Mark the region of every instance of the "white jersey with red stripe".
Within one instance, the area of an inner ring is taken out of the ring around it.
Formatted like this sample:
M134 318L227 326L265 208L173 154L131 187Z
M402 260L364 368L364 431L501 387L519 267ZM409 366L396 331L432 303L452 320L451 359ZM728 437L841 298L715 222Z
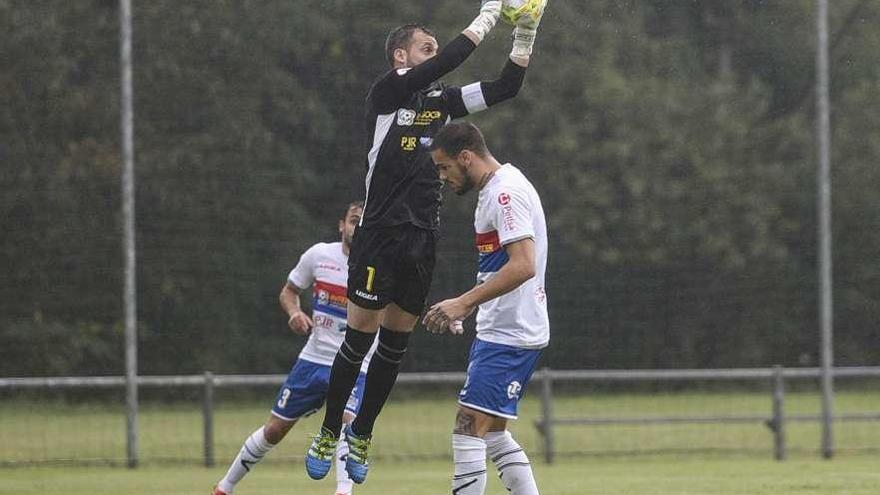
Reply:
M344 253L342 242L315 244L302 255L298 263L289 274L288 281L302 291L313 286L313 309L312 318L314 326L307 342L301 351L299 357L308 361L324 365L332 365L338 351L344 340L347 322L347 303L348 255ZM362 371L366 372L369 360L376 346L375 342L363 362Z
M536 189L517 168L510 164L504 164L480 191L475 216L476 243L479 256L478 283L484 283L492 278L510 260L504 246L516 241L530 238L534 240L536 269L535 276L510 292L480 305L476 319L478 338L485 341L518 347L535 349L545 347L549 341L549 321L545 288L545 276L548 250L546 224L542 205Z

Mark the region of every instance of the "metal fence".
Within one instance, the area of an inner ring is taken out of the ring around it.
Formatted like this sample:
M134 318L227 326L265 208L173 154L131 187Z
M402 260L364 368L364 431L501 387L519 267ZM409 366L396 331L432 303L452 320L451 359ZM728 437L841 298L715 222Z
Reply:
M778 460L784 460L787 456L785 429L788 421L809 421L818 422L824 419L820 414L785 415L785 380L818 380L823 375L820 368L785 369L779 366L769 368L697 370L632 370L610 371L564 371L544 369L538 375L541 387L542 418L534 422L543 437L545 461L552 463L556 455L554 426L563 425L656 424L691 423L757 423L766 425L774 438L774 457ZM662 415L627 417L558 417L554 414L553 401L553 384L561 382L630 382L649 381L658 382L693 381L728 381L739 380L772 382L772 410L761 413L732 415L666 416ZM834 369L833 377L880 377L880 367L849 367ZM833 416L833 421L880 421L880 411L840 414Z
M616 425L727 424L753 424L766 428L773 439L774 459L783 460L787 457L786 427L792 422L820 422L823 417L819 414L786 414L786 382L818 381L821 376L820 368L785 369L777 366L772 368L651 370L554 370L545 368L535 373L534 384L539 388L540 416L533 422L540 436L545 461L552 464L558 455L556 428L573 426L592 427ZM771 392L766 410L757 410L742 414L673 415L660 413L649 415L558 415L554 406L558 399L557 387L578 384L599 385L690 382L736 382L765 385ZM216 375L206 371L203 375L173 376L142 376L137 379L137 387L201 388L203 439L203 463L209 467L215 465L215 389L262 385L276 385L285 379L286 375ZM124 389L126 382L123 376L89 377L0 378L0 390L50 389ZM465 380L465 373L403 373L397 381L402 385L459 385ZM834 369L834 378L880 378L880 367L847 367ZM880 422L880 410L835 413L834 422L868 421ZM129 465L137 465L136 451L135 458L128 458Z

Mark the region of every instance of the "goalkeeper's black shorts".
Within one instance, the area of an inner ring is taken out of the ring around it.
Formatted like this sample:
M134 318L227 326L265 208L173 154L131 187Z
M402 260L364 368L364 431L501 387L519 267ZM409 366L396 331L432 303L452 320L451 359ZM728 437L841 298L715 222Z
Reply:
M348 299L359 307L375 310L382 309L392 302L410 314L420 315L423 311L433 275L437 235L435 231L416 227L410 224L404 224L391 227L358 227L355 232L349 258Z

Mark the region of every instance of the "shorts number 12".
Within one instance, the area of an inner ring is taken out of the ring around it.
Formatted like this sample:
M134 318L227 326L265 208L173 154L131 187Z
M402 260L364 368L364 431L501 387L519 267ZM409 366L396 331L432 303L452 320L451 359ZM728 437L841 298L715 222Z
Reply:
M367 278L366 287L367 292L372 292L375 275L376 271L375 267L371 266L366 266L368 274Z

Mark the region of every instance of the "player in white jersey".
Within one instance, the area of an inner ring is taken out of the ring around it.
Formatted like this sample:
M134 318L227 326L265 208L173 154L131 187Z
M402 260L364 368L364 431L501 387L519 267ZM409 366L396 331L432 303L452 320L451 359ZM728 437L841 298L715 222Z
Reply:
M470 352L467 380L459 396L459 408L452 440L455 466L451 492L456 495L483 495L486 483L486 455L492 459L507 490L515 495L537 495L538 491L528 457L507 429L507 421L517 417L517 406L523 395L541 351L549 342L549 322L544 284L547 256L547 235L544 214L540 199L534 187L517 168L510 164L500 164L491 154L479 129L471 123L453 123L447 125L436 134L430 149L441 179L461 195L475 188L479 190L474 222L479 262L476 286L457 297L439 302L430 308L423 321L429 331L463 333L461 321L477 310L475 338Z
M214 489L214 495L231 495L238 482L276 445L283 439L298 419L314 413L323 405L327 392L332 363L343 341L347 322L347 287L349 250L354 231L363 213L363 202L349 204L344 218L339 221L340 242L315 244L304 253L289 275L279 297L281 306L288 316L288 327L298 335L308 335L308 340L302 349L288 377L278 393L269 418L265 424L248 437L226 474ZM363 393L365 375L369 361L375 349L375 342L364 360L360 374L345 409L344 422L351 423L357 413ZM351 495L353 485L344 467L348 446L343 438L337 445L336 455L337 475L337 495ZM311 318L300 307L300 294L309 287L313 287L313 307Z

